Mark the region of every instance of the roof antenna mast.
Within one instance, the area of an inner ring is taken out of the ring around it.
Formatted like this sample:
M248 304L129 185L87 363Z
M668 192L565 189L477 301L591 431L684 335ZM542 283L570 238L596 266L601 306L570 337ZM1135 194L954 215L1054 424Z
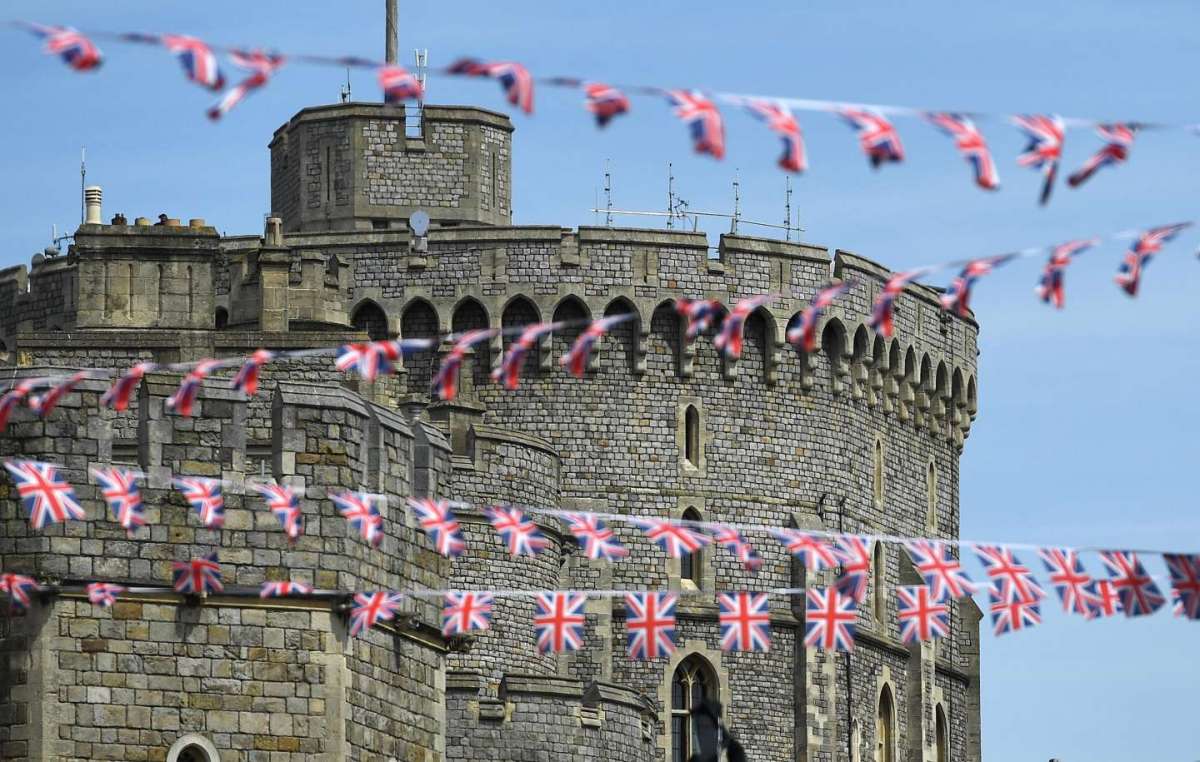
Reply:
M610 159L606 159L605 166L605 189L606 199L606 227L610 228L613 226L612 205L612 195L611 174L609 166Z
M792 190L790 182L790 176L785 175L785 218L784 222L785 232L785 241L790 242L791 224L791 204Z
M673 219L675 211L675 195L673 189L673 180L674 182L672 163L668 161L668 191L667 228L673 228Z
M86 221L86 203L85 199L86 175L86 148L81 146L81 162L80 166L81 180L81 194L80 198L81 206L81 225Z
M738 222L740 218L740 193L739 170L735 168L735 176L733 181L734 199L734 205L733 214L731 218L731 224L730 233L736 235L738 231Z

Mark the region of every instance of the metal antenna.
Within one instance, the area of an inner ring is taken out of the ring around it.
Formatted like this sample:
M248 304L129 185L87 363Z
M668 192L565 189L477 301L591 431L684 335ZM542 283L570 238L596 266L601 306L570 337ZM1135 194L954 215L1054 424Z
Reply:
M418 49L414 49L414 63L416 71L416 76L421 86L422 96L418 98L418 105L423 107L423 96L427 78L428 58L428 50L423 48Z
M598 226L598 219L599 209L598 196L599 190L594 187L594 204L593 211L594 215L593 224Z
M346 81L341 90L341 103L348 103L351 98L351 91L350 68L346 67Z
M734 195L734 208L731 223L730 234L737 234L737 228L740 217L740 193L739 170L735 167L735 175L733 183Z
M790 182L790 176L785 175L785 221L785 241L790 242L791 222L791 203L792 190Z
M81 225L86 221L86 202L85 198L86 178L86 147L81 147L81 162L80 166L81 180L81 194L80 198L81 204Z
M674 182L672 163L668 161L668 193L667 228L673 228L673 218L675 211L675 197L673 189L673 180Z
M606 227L611 228L613 224L612 209L612 195L611 174L609 166L610 159L606 159L605 166L605 180L606 208Z

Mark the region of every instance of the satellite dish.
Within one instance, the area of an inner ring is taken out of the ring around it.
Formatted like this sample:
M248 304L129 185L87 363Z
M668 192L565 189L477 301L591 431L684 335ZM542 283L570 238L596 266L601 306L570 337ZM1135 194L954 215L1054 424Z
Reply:
M426 212L418 210L412 213L408 221L408 225L413 234L419 237L425 236L428 231L430 221L429 216Z

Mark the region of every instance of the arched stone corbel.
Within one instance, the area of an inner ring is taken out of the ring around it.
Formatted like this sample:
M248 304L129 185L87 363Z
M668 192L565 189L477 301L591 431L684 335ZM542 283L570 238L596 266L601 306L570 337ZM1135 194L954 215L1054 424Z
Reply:
M915 425L919 428L924 428L928 426L929 420L929 415L931 403L929 390L918 381L913 382L913 395L914 419Z
M633 357L632 372L636 377L646 373L647 361L647 349L651 328L649 319L643 320L639 319L636 323L632 335L634 356Z
M781 363L781 354L783 343L776 338L784 333L776 325L766 330L764 353L765 379L767 386L774 386L778 384L779 378L779 370Z
M686 336L686 321L681 317L679 321L679 355L678 360L679 376L682 378L692 378L694 371L694 365L696 341L700 339L698 338L689 342ZM724 373L728 374L727 369Z
M898 417L901 422L908 422L913 418L914 396L913 385L906 376L902 368L896 368L893 375L896 392Z

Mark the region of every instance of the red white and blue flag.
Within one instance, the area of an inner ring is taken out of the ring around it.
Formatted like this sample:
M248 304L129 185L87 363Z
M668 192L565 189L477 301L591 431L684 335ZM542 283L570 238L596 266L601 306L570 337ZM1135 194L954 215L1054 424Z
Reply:
M379 67L377 77L379 85L383 92L383 99L385 103L394 105L402 103L407 100L420 100L424 94L421 82L412 74L403 67L394 63Z
M446 355L432 381L432 392L439 400L450 401L456 398L457 394L459 374L466 355L475 345L492 338L499 332L495 329L479 329L468 331L460 335L451 349Z
M224 504L220 480L197 477L180 477L173 480L174 484L192 508L196 512L204 526L210 528L220 528L224 522Z
M384 536L382 515L376 503L385 497L363 492L342 491L329 493L330 498L351 527L357 530L362 538L373 548L379 548Z
M534 81L527 69L521 64L513 62L484 62L477 59L465 58L455 61L445 70L450 74L493 78L500 82L510 104L518 107L526 114L532 114L534 106Z
M990 610L994 627L994 632L997 636L1030 628L1041 623L1040 596L1024 598L1007 596L999 592L994 588L989 588Z
M490 375L493 381L502 383L507 390L514 390L518 388L521 370L525 359L541 337L562 327L562 323L535 323L525 327L516 340L512 342L502 358L500 365L491 371Z
M26 399L30 392L37 388L45 379L36 378L23 380L15 385L0 398L0 431L5 430L13 410L18 406L20 402Z
M596 82L584 84L585 99L585 107L594 117L599 127L605 127L614 117L630 112L630 102L627 96L619 90L607 84Z
M569 652L578 650L582 647L585 622L584 608L588 598L584 593L546 592L536 594L534 621L537 649L540 654Z
M100 402L106 407L121 412L126 410L133 393L144 376L146 372L154 370L158 367L155 363L145 362L139 362L127 370L102 396Z
M137 483L138 474L134 471L116 467L96 467L91 470L101 491L102 496L113 515L115 521L126 530L128 536L132 537L138 528L145 525L144 506Z
M824 540L814 534L794 529L774 529L771 533L784 544L789 553L802 561L806 570L810 572L815 572L831 568L838 565L838 558L833 548Z
M460 525L452 511L448 501L425 498L415 499L410 497L407 504L417 514L421 527L431 539L440 554L452 558L463 555L466 550L466 544L461 535Z
M975 259L967 262L954 280L940 298L941 305L944 309L962 317L967 317L970 307L969 303L972 288L978 279L990 273L999 267L1015 259L1018 255L1013 253Z
M1100 551L1101 560L1110 573L1110 581L1120 600L1122 609L1127 617L1136 617L1152 614L1167 602L1152 578L1146 571L1136 553L1129 551Z
M226 92L206 113L213 122L220 119L251 93L267 84L272 76L285 64L285 58L281 55L258 50L252 51L235 51L230 52L230 58L236 66L251 73L247 77Z
M261 368L276 358L276 354L266 349L259 349L246 358L233 378L230 385L232 389L240 391L249 396L254 396L257 390Z
M716 543L730 552L742 565L745 570L751 572L758 572L763 567L763 560L735 528L726 526L718 526L713 531L713 539Z
M644 532L649 539L665 551L670 558L679 558L696 552L709 543L710 538L698 530L666 520L658 519L643 519L631 521Z
M111 607L115 603L117 596L122 593L126 592L126 588L120 585L111 583L95 582L87 585L86 590L89 600L93 605L105 608Z
M723 119L714 102L698 90L677 90L666 91L666 96L675 107L675 115L688 126L693 142L693 150L697 153L710 155L717 159L722 159L725 152L725 141Z
M270 581L266 582L261 586L260 593L260 598L266 599L269 598L308 595L312 592L312 587L299 581L288 580L286 581Z
M1111 580L1107 579L1094 579L1085 586L1085 601L1088 608L1087 618L1091 619L1109 617L1114 616L1122 610L1120 597Z
M856 284L852 279L826 287L820 290L815 294L809 306L801 312L795 325L787 329L786 340L798 350L808 353L814 352L817 347L816 327L824 310L828 309L838 297L850 290Z
M201 40L190 36L169 34L161 36L161 41L164 47L178 58L188 80L213 91L219 91L225 85L225 78L220 70L217 57L211 48Z
M677 313L686 320L685 338L687 342L691 342L699 335L708 330L714 319L722 313L725 309L719 300L711 299L690 299L678 296L674 301L674 307Z
M200 558L195 558L185 562L172 562L174 591L191 595L198 595L223 592L220 567L217 553L213 552Z
M1043 271L1036 293L1044 303L1051 303L1060 310L1064 305L1064 271L1073 259L1097 243L1097 239L1080 239L1070 241L1056 246L1052 249L1049 259Z
M841 572L836 581L836 588L842 593L851 597L859 605L866 599L872 564L871 551L865 538L855 535L840 535L834 539L834 551L839 561Z
M743 345L743 331L745 322L754 311L778 298L778 294L767 294L749 297L738 301L725 317L722 322L720 332L713 338L713 344L718 351L724 352L725 356L736 360L741 356Z
M804 646L849 652L854 650L854 635L857 618L857 606L852 598L831 587L813 587L806 590L805 629Z
M1042 170L1044 177L1044 182L1039 201L1043 206L1049 200L1062 154L1065 129L1064 121L1056 115L1020 115L1013 117L1013 122L1025 135L1030 141L1023 152L1018 158L1018 165Z
M1105 145L1085 161L1081 168L1068 177L1069 186L1078 187L1088 180L1100 169L1107 166L1115 166L1127 161L1139 126L1135 124L1103 124L1097 126L1097 133L1105 141Z
M4 462L5 467L10 473L17 487L18 494L25 508L29 512L31 525L36 530L42 530L47 524L61 523L71 519L80 520L87 518L85 512L80 505L70 484L63 478L55 464L37 461L9 459Z
M896 588L898 606L897 613L902 642L907 645L919 642L924 642L949 635L949 626L950 604L948 600L935 598L928 587L924 585L900 586Z
M916 571L921 574L935 599L958 599L972 594L976 588L963 569L960 562L951 555L949 549L944 543L928 540L912 540L905 543L905 547L913 561Z
M1155 254L1161 251L1162 247L1173 239L1183 230L1190 226L1190 222L1176 224L1152 228L1141 233L1125 256L1119 268L1115 281L1129 296L1136 296L1139 288L1142 272Z
M1044 593L1034 579L1030 569L1018 561L1011 549L1003 546L973 545L973 549L991 582L991 587L1001 596L1008 599L1042 599Z
M75 71L86 71L96 69L102 65L102 54L98 47L88 38L78 31L69 27L49 26L28 22L23 25L37 36L45 40L44 51L48 54L57 55Z
M303 519L298 497L291 488L275 483L256 483L247 485L263 497L269 510L273 513L278 520L290 543L295 543L303 532Z
M917 279L926 275L931 272L931 268L921 268L892 274L886 282L874 301L869 322L871 329L885 338L891 338L894 332L893 318L895 301L908 285Z
M1192 620L1200 620L1200 555L1192 554L1176 554L1164 553L1163 557L1171 577L1172 598L1174 599L1176 614Z
M669 655L675 651L674 635L676 622L675 612L678 596L673 593L626 593L626 627L628 634L628 653L634 660L650 660Z
M769 599L766 593L737 592L717 594L721 640L721 649L726 652L735 651L766 652L770 650L770 626Z
M537 555L549 545L549 541L532 521L518 508L510 506L491 506L483 509L483 513L503 540L511 556L516 557Z
M403 599L402 594L378 591L369 594L359 593L355 594L350 615L350 636L353 637L376 626L378 622L392 620Z
M1088 603L1088 585L1093 581L1085 570L1076 551L1068 548L1045 548L1038 551L1047 570L1049 579L1059 598L1064 612L1081 615L1090 619L1091 613Z
M590 559L601 559L609 561L616 561L626 558L629 554L628 550L617 540L612 529L608 528L596 515L588 513L570 513L561 516L573 536L582 543L584 555Z
M634 317L634 313L624 313L595 320L579 335L569 350L559 360L560 364L577 378L582 378L586 370L592 349L597 341L617 325Z
M199 390L207 376L224 365L223 361L215 359L205 359L196 364L184 377L176 391L166 402L167 407L186 417L190 417L193 413L195 401Z
M801 173L807 170L807 156L802 132L796 119L792 113L784 104L761 98L752 98L745 101L743 105L753 115L766 123L767 127L780 136L783 144L783 152L778 161L778 165L786 171Z
M40 417L45 419L62 400L69 393L83 380L90 377L88 372L82 371L65 377L56 378L53 383L45 393L36 395L31 395L28 400L29 407Z
M963 114L940 112L926 115L930 122L954 140L956 148L972 167L974 171L976 185L987 190L995 190L999 188L998 172L982 133L971 119Z
M28 610L32 603L31 594L42 589L33 578L19 574L5 573L0 575L0 592L6 593L10 600L10 609L23 611Z
M442 632L444 636L464 635L469 632L487 630L491 625L493 596L487 593L470 591L445 593L442 617Z
M867 156L872 167L877 169L883 164L889 162L901 162L904 158L904 150L896 130L889 120L879 112L870 109L846 107L836 111L857 132L861 148Z

